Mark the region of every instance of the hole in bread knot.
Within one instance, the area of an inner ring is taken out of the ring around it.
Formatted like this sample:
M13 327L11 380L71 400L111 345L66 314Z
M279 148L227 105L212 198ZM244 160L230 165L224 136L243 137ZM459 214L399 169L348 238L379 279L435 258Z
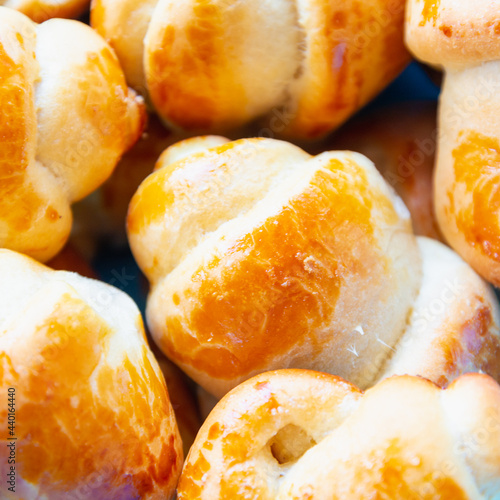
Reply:
M305 430L293 424L289 424L279 430L277 434L268 441L271 453L280 465L284 465L298 460L308 450L317 444L315 440L307 434Z

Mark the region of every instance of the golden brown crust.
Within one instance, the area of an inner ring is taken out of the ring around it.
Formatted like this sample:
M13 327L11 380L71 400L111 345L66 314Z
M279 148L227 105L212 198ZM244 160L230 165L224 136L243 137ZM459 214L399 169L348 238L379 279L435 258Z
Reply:
M334 129L383 89L387 84L395 78L408 62L408 54L402 42L403 34L404 1L371 0L362 2L352 0L339 4L322 0L297 0L298 22L304 32L304 57L301 64L301 75L290 87L290 101L287 105L287 113L292 117L289 123L285 123L282 133L287 136L302 138L317 138Z
M403 44L403 0L348 1L341 7L324 0L259 0L259 9L251 2L228 2L224 0L148 1L146 6L136 6L137 2L112 0L98 0L92 8L92 24L116 49L131 83L147 92L160 116L171 125L192 131L216 131L233 129L258 118L267 117L263 127L273 134L291 135L303 138L315 138L336 127L393 79L409 60ZM132 19L138 19L137 23L125 31L121 26L130 24Z
M40 260L47 260L60 250L68 236L71 226L70 203L88 194L108 177L122 153L138 138L144 122L143 104L127 86L117 59L106 44L89 28L79 22L64 20L52 20L38 26L21 14L11 9L0 7L0 51L2 78L0 89L0 100L5 111L0 123L1 136L0 183L2 206L0 213L0 245L24 252Z
M40 23L52 18L77 18L89 8L90 0L0 0L0 5L15 9L31 18L35 22Z
M293 4L285 0L263 1L259 8L248 2L228 2L224 0L188 0L181 5L176 2L161 2L157 5L145 39L144 65L149 93L157 112L168 122L188 130L224 130L237 127L265 113L273 106L279 105L283 98L284 86L293 76L299 56L299 33L293 24L295 14ZM273 36L264 36L265 26L272 30Z
M420 59L434 65L449 68L460 68L488 61L498 60L500 51L500 5L494 0L409 0L406 15L406 40L410 49Z
M498 87L498 76L500 69L500 60L460 71L449 72L446 76L440 106L440 140L434 191L437 216L444 235L452 246L486 279L496 285L500 285L500 199L498 195L498 170L500 166L500 94L494 90Z
M393 377L362 393L355 387L335 377L303 370L281 370L262 374L240 385L220 401L204 423L186 461L178 488L178 499L253 498L275 500L313 498L353 499L368 498L375 494L392 499L482 499L499 491L500 388L491 378L477 374L464 375L445 391L423 379L405 376Z
M179 26L171 4L163 2L164 10L159 12L161 17L153 20L146 39L147 48L144 54L144 61L149 93L157 111L171 122L187 129L208 129L215 123L223 126L226 120L238 121L238 117L231 117L231 111L237 109L244 110L244 96L231 90L233 76L230 57L226 54L227 48L222 21L223 2L193 1L186 24ZM167 18L167 23L159 21Z
M111 46L119 58L129 84L138 90L143 94L147 94L143 64L144 38L155 7L159 0L143 0L139 3L135 0L122 0L111 2L104 0L94 0L91 5L91 25Z
M48 498L61 499L84 493L97 499L137 497L151 499L172 497L182 462L182 450L175 419L161 372L147 344L139 311L126 295L111 287L67 272L55 272L20 254L0 249L1 295L0 322L2 345L0 351L0 385L6 394L9 387L15 389L16 485L16 493L2 492L4 498ZM1 431L2 443L11 439L4 424ZM0 457L6 464L8 449L4 446L0 452ZM7 406L0 410L1 418L7 423Z

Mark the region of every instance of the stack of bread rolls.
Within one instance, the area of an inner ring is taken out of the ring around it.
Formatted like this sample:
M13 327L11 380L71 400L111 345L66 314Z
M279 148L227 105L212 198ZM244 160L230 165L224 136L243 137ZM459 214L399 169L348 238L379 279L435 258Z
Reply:
M0 407L1 470L0 499L256 499L500 499L500 308L491 283L500 284L497 201L500 133L498 87L500 4L492 1L407 0L381 0L334 2L323 0L144 0L23 0L0 0L0 386L6 399ZM368 118L356 118L334 136L327 137L390 83L410 60L410 51L445 74L437 127L435 105L416 103L389 109L376 104ZM119 290L95 279L108 261L115 282L129 292L133 257L151 284L146 309L147 333L135 301Z

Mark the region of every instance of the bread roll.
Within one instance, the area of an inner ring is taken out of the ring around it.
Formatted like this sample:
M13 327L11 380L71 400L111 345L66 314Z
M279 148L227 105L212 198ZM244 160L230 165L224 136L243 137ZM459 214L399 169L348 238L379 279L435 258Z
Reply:
M138 138L143 128L144 114L142 99L126 86L125 78L114 54L107 44L89 27L75 21L57 19L38 25L14 10L0 6L0 101L2 109L0 126L0 246L23 252L41 261L47 261L62 248L69 234L72 220L70 204L86 196L108 178L120 157Z
M199 384L218 398L251 375L277 368L308 368L338 375L363 388L369 387L412 347L413 336L426 339L412 362L397 364L397 373L419 374L442 384L467 370L485 370L495 377L500 376L499 308L491 289L453 252L434 241L414 238L407 208L365 156L349 152L326 152L313 157L289 143L268 139L245 139L193 152L200 143L208 144L221 138L192 139L174 146L174 156L167 149L158 163L158 169L143 182L131 202L128 217L129 239L135 258L152 285L147 307L147 320L154 339L163 352Z
M443 0L439 2L423 2L412 0L408 2L406 37L408 44L415 56L424 61L444 68L445 78L440 100L438 153L434 196L437 216L442 232L452 247L484 277L496 286L500 286L500 199L498 195L500 156L500 5L497 1Z
M403 44L403 22L404 0L347 1L340 4L323 0L270 0L248 1L220 0L200 1L150 0L139 2L128 0L94 0L91 12L91 24L115 49L123 65L130 84L148 95L158 114L172 126L192 131L229 131L265 116L261 132L310 139L323 135L340 124L381 90L400 72L409 60Z
M304 499L325 500L329 499L358 500L362 498L483 500L497 498L500 493L500 387L489 377L479 374L463 375L444 391L425 379L406 376L393 377L364 392L341 379L321 373L303 370L282 370L262 374L240 385L219 402L203 425L185 463L178 488L178 500L242 498L265 500Z
M83 14L90 4L90 0L0 0L0 6L10 7L19 11L31 18L34 21L40 23L52 18L76 18Z
M163 377L155 359L147 344L140 313L130 297L112 287L68 272L54 271L21 254L2 249L0 253L0 329L1 389L6 399L10 391L15 390L14 413L15 429L7 428L8 410L7 401L0 409L2 446L0 450L0 459L4 465L15 449L15 492L7 491L4 477L2 499L49 499L90 498L97 500L115 498L172 499L182 462L182 445ZM8 448L5 443L11 443L15 436L15 448Z

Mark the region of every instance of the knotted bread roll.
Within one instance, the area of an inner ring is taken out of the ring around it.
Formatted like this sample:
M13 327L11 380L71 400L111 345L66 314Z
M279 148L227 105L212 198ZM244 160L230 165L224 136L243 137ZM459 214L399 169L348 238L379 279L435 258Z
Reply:
M500 377L499 310L491 289L452 251L432 240L413 237L408 210L366 157L352 152L327 152L313 157L289 143L268 139L245 139L227 143L221 136L189 139L167 149L158 162L157 170L143 182L131 202L128 218L129 241L137 262L153 286L147 303L147 319L152 335L162 351L199 384L218 397L254 374L276 368L308 368L339 375L364 389L389 373L407 373L425 376L442 385L465 371L484 370L496 378Z
M54 19L38 26L16 10L0 7L0 147L0 246L20 251L42 261L48 260L62 248L69 234L72 220L70 204L86 196L108 178L120 157L138 138L143 128L144 114L142 99L127 87L123 73L113 52L99 36L87 26L75 21Z
M313 138L324 134L340 124L375 95L397 75L409 60L403 42L403 22L404 0L371 0L367 2L348 1L340 3L321 0L260 0L256 1L216 0L151 0L140 2L129 0L94 0L91 11L91 25L112 45L121 61L130 84L147 94L159 115L169 124L186 130L211 131L234 129L262 116L268 117L263 130L273 135L280 134L302 138Z
M358 500L363 498L483 500L497 498L500 493L500 387L488 376L477 374L463 375L444 391L425 379L406 376L392 377L363 393L354 386L336 377L306 370L281 370L262 374L238 386L217 405L203 425L185 463L178 488L178 500L253 499L265 500L304 499L325 500L329 499Z
M0 0L0 5L18 10L29 17L36 22L42 22L52 18L76 18L83 14L90 4L90 0Z
M71 498L99 499L122 498L158 499L172 498L182 463L182 446L163 376L155 359L147 344L140 313L131 299L115 288L68 272L54 271L21 254L2 249L0 253L0 332L0 386L6 400L0 411L2 421L0 458L5 465L12 454L8 446L15 437L15 493L9 492L3 479L2 498L59 500ZM14 389L14 428L8 427L7 396Z
M408 1L406 36L409 47L418 58L432 65L443 67L446 74L440 101L439 124L439 139L435 183L435 203L437 216L442 232L453 248L483 276L495 285L500 285L500 199L499 195L500 141L500 2L487 0L473 1L442 0L438 2L412 0Z

